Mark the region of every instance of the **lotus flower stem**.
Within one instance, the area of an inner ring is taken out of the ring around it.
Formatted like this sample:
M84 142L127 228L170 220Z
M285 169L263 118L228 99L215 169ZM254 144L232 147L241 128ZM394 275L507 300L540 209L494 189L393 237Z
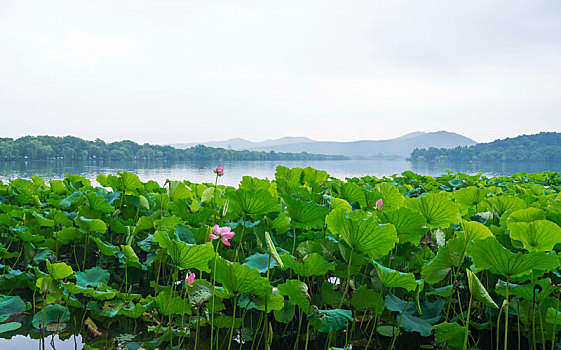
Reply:
M553 329L551 341L552 347L551 345L551 350L554 350L555 346L555 340L556 330L557 320L559 305L559 300L561 295L558 290L557 299L557 301L555 309L555 316L553 325Z
M232 321L231 323L230 332L228 344L228 350L230 350L231 346L232 339L234 334L234 326L235 322L236 308L238 299L237 294L234 299L233 308Z
M210 345L210 349L212 349L213 342L214 338L214 321L215 299L215 289L216 279L215 281L216 273L217 258L218 252L218 248L220 243L219 240L216 244L214 258L213 278L212 279L212 300L211 321L211 332Z
M377 327L377 324L378 314L377 310L373 310L375 311L374 323L367 343L365 348L368 349L368 347L372 339L374 333ZM375 305L376 309L378 307L376 306L380 303L383 293L383 285L382 288L378 297L378 299ZM367 327L365 328L368 328L368 324Z
M217 173L214 186L213 199L213 225L217 224L216 223L216 199L217 185L218 177L219 177L218 173Z
M464 340L463 350L467 350L468 341L469 329L470 315L472 303L472 298L471 292L470 295L468 306L466 321L466 328Z
M496 350L499 350L500 336L500 322L503 310L503 307L500 307L500 308L497 321L497 326L496 343Z
M346 297L348 290L350 282L351 268L352 260L354 249L355 248L352 248L350 254L348 262L347 271L347 276L345 286L345 288L338 308L340 309L342 306Z
M394 349L394 345L397 339L397 337L400 331L400 328L403 316L405 312L405 310L408 305L410 301L411 300L408 300L403 309L400 316L397 327L397 333L394 333L394 335L391 343L389 348L387 349L391 350Z
M504 350L507 350L508 346L508 322L509 314L508 316L509 298L509 277L507 276L506 292L505 303L505 310L504 339Z

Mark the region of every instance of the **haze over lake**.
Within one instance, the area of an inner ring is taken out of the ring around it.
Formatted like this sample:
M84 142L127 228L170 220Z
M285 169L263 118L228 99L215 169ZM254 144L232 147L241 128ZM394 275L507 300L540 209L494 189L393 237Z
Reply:
M357 177L369 175L378 177L389 176L408 170L424 175L438 176L444 174L446 169L458 172L464 172L472 174L480 172L489 176L503 175L507 176L519 172L561 171L561 164L533 163L413 163L403 159L396 160L341 160L319 161L247 161L225 162L195 162L131 161L95 162L67 161L18 161L0 162L0 180L14 179L19 177L28 178L35 175L45 179L62 179L66 173L81 175L93 180L100 174L113 174L124 171L136 173L142 181L154 180L161 184L167 179L174 180L187 180L198 183L207 182L214 182L215 176L212 170L218 165L223 165L225 169L225 174L220 180L221 184L236 186L243 176L274 179L275 169L278 165L290 167L305 167L310 166L317 169L326 170L331 176L342 179L346 177Z

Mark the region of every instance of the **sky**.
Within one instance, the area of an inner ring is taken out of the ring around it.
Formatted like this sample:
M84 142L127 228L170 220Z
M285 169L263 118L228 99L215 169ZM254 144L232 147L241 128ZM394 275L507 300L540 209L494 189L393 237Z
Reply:
M296 1L144 0L124 1L0 0L0 137L20 137L26 135L71 135L87 139L124 140L162 144L243 138L258 141L286 136L305 136L318 140L344 141L394 138L413 131L452 131L481 142L543 131L561 131L561 0L388 1L347 1L317 0Z

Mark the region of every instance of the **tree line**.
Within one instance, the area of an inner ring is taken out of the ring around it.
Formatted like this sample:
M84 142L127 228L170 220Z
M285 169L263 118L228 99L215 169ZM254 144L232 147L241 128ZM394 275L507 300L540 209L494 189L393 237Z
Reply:
M343 156L310 154L305 152L297 153L290 153L239 151L208 147L200 145L186 149L178 149L171 146L152 145L147 143L141 145L129 140L107 143L100 139L90 141L71 136L60 137L48 136L25 136L17 139L9 138L0 138L0 160L19 160L23 159L38 160L60 159L79 160L128 160L132 159L153 160L190 161L215 160L225 161L248 160L328 160L347 159Z
M479 143L473 146L466 147L466 146L449 149L442 148L414 149L409 159L413 161L425 161L429 162L438 161L458 161L462 162L471 161L487 161L518 162L522 161L531 162L557 162L561 161L561 133L549 132L540 132L542 133L531 135L522 135L517 137L498 140L488 143Z

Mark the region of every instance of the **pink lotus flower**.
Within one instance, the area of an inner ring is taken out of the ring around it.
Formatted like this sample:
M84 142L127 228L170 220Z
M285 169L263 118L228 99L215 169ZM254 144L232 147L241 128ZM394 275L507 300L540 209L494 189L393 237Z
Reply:
M196 275L193 273L188 272L185 279L185 283L187 286L191 286L195 283L194 282Z
M213 233L215 234L209 234L209 237L214 240L217 239L221 239L221 240L225 245L230 246L232 246L231 245L228 240L232 238L235 234L234 232L231 232L231 228L226 226L227 227L220 227L216 224L213 228Z
M215 173L219 176L223 176L224 174L224 167L222 166L217 166L214 171L214 173Z
M382 198L381 198L376 202L375 207L376 210L380 210L382 208L383 202Z

